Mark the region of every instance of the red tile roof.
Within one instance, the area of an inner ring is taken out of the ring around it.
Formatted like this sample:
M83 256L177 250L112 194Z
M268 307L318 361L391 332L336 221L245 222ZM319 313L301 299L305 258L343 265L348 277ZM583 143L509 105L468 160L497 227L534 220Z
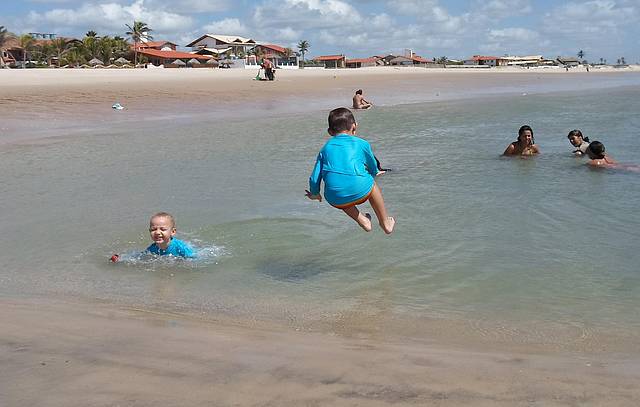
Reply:
M427 59L420 56L413 56L411 59L416 62L423 63L429 63L433 61Z
M314 58L315 60L320 61L321 61L340 60L345 58L345 56L343 55L330 55L326 56L321 56Z
M210 56L205 56L197 54L193 54L185 52L175 51L164 51L153 49L142 49L138 51L139 54L168 59L189 59L194 58L198 60L206 60L210 59Z
M371 57L369 58L351 59L347 59L346 62L347 64L352 63L370 63L378 61L380 58L375 57Z
M486 56L474 55L472 58L472 60L476 61L487 60L496 60L501 59L500 57L490 56Z
M259 46L270 49L277 52L281 53L285 53L285 48L282 47L277 45L271 44L260 44Z

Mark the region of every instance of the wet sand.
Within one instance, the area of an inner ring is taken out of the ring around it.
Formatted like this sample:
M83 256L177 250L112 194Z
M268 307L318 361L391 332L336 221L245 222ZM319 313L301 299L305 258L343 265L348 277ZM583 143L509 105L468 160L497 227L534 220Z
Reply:
M622 354L594 355L574 353L491 351L476 347L459 348L425 339L398 341L303 332L258 323L248 324L223 319L209 320L179 315L100 304L74 303L35 300L28 302L3 300L0 304L0 356L3 373L0 377L0 404L6 406L233 406L388 406L393 405L482 406L636 406L640 401L640 359Z

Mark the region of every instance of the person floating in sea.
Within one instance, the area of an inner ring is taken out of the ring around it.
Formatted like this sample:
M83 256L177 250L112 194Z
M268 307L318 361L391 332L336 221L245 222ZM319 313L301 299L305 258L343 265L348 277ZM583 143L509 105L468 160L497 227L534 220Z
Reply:
M372 103L364 99L363 95L363 91L362 89L358 89L353 97L353 108L356 109L368 109L372 107L373 105Z
M598 141L594 141L589 144L584 153L589 157L588 165L595 167L605 167L610 168L617 167L617 163L609 156L605 154L605 148L604 144Z
M371 216L367 214L362 214L356 206L369 201L377 217L379 224L386 234L390 234L394 231L395 219L387 214L381 190L376 183L374 179L378 171L375 157L370 145L367 141L356 136L357 124L351 111L346 108L338 108L331 111L328 117L328 132L332 136L321 149L317 157L315 165L309 180L309 190L305 191L308 198L314 200L322 201L320 190L321 182L324 181L324 196L328 203L341 210L358 223L361 228L368 232L372 230Z
M533 136L533 131L531 127L527 125L523 125L518 132L518 137L517 141L510 143L508 147L504 151L503 155L508 156L528 156L535 155L540 153L539 147L535 144L535 140Z
M582 156L586 154L586 151L589 145L589 137L584 137L581 131L576 129L569 132L567 137L570 143L576 148L572 153L577 156Z

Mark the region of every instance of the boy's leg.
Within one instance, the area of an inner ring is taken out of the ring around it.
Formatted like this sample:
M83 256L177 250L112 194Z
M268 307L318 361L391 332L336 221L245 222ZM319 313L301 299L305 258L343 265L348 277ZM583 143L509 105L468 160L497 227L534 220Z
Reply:
M341 208L346 214L357 222L365 231L370 232L372 229L371 217L368 213L364 214L361 213L356 206L352 206L347 208Z
M381 191L375 182L370 196L369 201L378 219L380 225L386 234L392 234L395 224L395 219L387 215L387 212L384 203L383 197Z

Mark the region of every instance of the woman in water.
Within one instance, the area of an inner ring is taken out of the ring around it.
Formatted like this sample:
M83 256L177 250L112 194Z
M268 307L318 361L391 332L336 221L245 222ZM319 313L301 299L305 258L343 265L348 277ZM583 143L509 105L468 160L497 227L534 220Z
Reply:
M535 155L540 153L539 149L535 142L533 135L533 131L531 127L527 125L523 125L518 132L518 137L517 141L510 143L502 155L509 156L526 156Z
M567 137L570 143L576 148L572 153L577 156L582 156L586 154L586 151L589 146L589 137L584 137L581 131L576 129L569 132Z

